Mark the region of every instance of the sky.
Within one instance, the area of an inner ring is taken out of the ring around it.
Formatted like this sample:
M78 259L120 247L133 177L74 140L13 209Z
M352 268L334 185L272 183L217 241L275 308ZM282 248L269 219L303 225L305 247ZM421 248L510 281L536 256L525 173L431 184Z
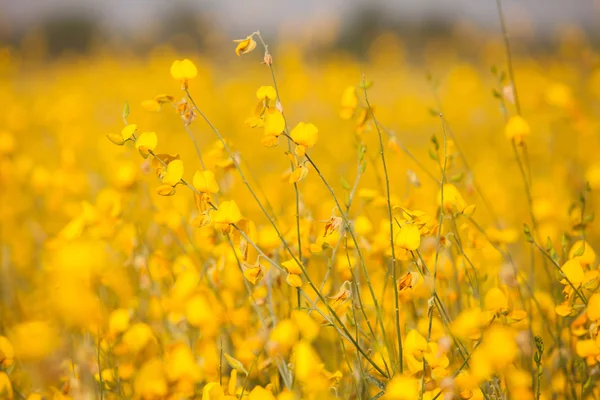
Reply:
M209 12L226 34L239 35L258 29L271 30L279 26L310 25L316 21L338 20L342 25L354 11L368 5L384 11L395 19L409 21L413 24L432 18L454 20L459 18L468 20L483 26L495 26L497 22L496 0L262 0L0 0L0 24L8 25L12 31L24 31L44 18L69 13L85 13L94 17L105 28L125 31L143 29L145 25L160 22L160 17L174 8L181 7L201 13ZM516 22L525 18L539 34L549 33L558 26L575 24L594 31L600 30L600 0L502 0L508 19Z

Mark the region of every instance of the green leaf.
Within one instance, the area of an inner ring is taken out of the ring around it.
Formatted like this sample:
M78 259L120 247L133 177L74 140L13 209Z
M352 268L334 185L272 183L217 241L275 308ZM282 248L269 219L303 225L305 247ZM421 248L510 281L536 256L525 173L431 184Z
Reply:
M364 161L363 161L360 166L359 172L361 173L359 174L364 174L364 171L365 173L367 167L367 163Z
M430 139L433 144L436 151L439 150L439 143L437 138L434 134Z
M368 89L373 86L374 82L371 80L366 80L368 81L362 80L359 84L359 88L364 89Z
M452 176L450 179L452 182L457 183L461 181L464 177L465 173L464 175L463 171Z
M524 229L525 238L529 243L533 243L534 241L532 235L531 237L531 233L530 229L527 224L522 225L524 226L523 231Z
M438 155L437 154L433 149L429 149L428 153L430 158L435 161L439 161Z
M578 257L583 255L585 251L585 242L583 242L579 248L576 251L573 255L573 256Z
M130 107L128 102L126 101L124 104L124 106L122 114L124 119L127 119L130 113Z
M347 180L342 176L340 179L341 183L341 186L346 190L351 190L351 187Z
M232 368L236 370L241 373L244 373L247 377L248 373L245 368L242 363L228 354L224 352L224 356L227 362L230 366Z
M550 237L547 237L546 248L547 251L549 251L553 249L553 245L551 240Z

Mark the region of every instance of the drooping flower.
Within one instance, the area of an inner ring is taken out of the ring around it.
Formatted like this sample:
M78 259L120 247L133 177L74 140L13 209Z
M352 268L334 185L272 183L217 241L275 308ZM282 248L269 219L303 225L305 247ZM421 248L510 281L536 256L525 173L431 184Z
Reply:
M250 52L256 48L257 44L253 37L256 33L252 33L252 34L248 36L244 39L234 40L234 43L238 43L237 44L235 51L238 56L241 56L242 54L246 54Z

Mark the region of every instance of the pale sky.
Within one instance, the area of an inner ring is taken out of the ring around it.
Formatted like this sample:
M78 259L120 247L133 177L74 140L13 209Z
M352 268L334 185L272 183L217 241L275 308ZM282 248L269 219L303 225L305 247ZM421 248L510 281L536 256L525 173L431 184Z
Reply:
M397 20L408 20L414 23L434 16L451 19L458 17L487 26L497 25L497 18L495 0L0 0L0 23L9 25L14 30L21 30L44 17L74 11L88 13L98 18L100 23L109 28L122 30L143 28L144 24L152 24L158 22L164 13L175 7L186 6L190 9L212 13L225 33L239 35L259 27L266 31L282 24L298 24L335 17L343 23L352 10L367 4L383 10ZM508 19L517 18L525 13L539 34L566 24L577 24L596 31L600 28L600 0L502 0Z

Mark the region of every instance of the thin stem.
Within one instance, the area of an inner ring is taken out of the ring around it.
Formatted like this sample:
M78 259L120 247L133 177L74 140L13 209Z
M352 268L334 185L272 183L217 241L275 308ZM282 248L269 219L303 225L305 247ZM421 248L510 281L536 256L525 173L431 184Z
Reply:
M509 79L510 77L515 103L515 108L518 115L521 115L520 103L516 87L515 76L513 67L512 54L510 45L510 41L508 33L506 26L505 19L501 3L501 0L496 0L496 2L504 43L506 51L508 69Z
M358 241L354 233L347 215L343 210L339 201L333 190L317 166L307 153L305 157L315 170L332 196L345 224L347 231L349 232L355 246L366 281L369 288L372 299L377 312L377 318L382 334L384 342L388 350L388 354L392 354L390 350L381 313L381 309L379 306L379 302L372 286L368 272Z
M364 98L378 134L380 149L379 153L380 153L384 173L389 224L389 237L391 249L392 261L392 274L395 302L395 318L398 352L398 364L400 373L403 373L403 354L402 339L400 325L399 298L397 283L397 277L396 258L394 242L394 234L390 187L390 181L385 156L382 134L378 123L368 98L364 75L363 80Z

